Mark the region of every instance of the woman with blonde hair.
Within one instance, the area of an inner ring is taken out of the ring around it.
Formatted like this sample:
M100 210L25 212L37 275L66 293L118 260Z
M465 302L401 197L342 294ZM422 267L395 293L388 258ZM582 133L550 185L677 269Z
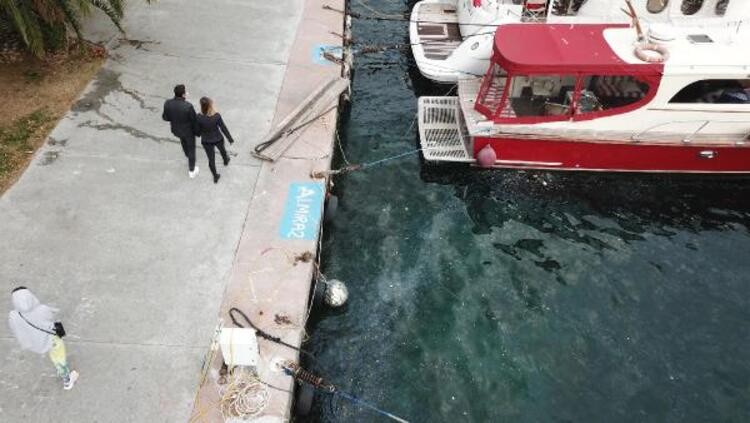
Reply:
M202 97L200 100L201 113L197 116L196 123L198 135L200 138L209 162L209 167L213 175L214 183L218 183L220 176L217 172L215 164L215 148L219 150L225 166L229 164L230 159L224 146L224 135L231 145L234 141L225 124L220 114L215 111L213 101L207 97Z

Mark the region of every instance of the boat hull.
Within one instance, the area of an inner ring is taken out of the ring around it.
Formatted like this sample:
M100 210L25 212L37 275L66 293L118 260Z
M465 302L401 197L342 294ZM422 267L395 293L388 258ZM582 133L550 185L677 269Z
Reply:
M690 173L732 174L750 174L750 144L715 146L680 144L611 143L603 142L545 140L537 140L493 137L474 137L473 142L474 156L488 144L495 150L497 156L496 167L584 171L617 172Z
M459 24L459 9L466 7L465 1L449 0L422 0L415 4L411 13L409 30L412 53L419 72L426 78L436 83L455 84L462 77L483 75L489 65L492 49L495 29L492 25L501 23L493 18L486 22L480 19L478 23L480 30L470 35L468 39L462 36Z

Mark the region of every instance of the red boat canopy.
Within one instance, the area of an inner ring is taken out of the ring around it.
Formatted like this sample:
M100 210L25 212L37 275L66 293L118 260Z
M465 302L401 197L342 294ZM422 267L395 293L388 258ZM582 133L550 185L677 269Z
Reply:
M498 27L495 36L494 55L493 60L502 66L507 72L515 74L591 74L605 75L609 74L626 75L661 74L664 65L655 63L644 63L630 64L619 58L604 38L603 31L609 28L624 28L628 25L597 24L505 24Z

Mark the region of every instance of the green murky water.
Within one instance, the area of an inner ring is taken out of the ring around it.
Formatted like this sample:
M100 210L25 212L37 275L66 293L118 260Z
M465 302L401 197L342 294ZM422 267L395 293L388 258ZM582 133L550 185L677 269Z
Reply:
M750 180L698 180L691 178L497 171L425 166L416 155L335 179L340 205L335 221L326 227L323 273L348 282L350 301L345 311L320 311L312 322L310 344L319 361L307 364L346 390L414 422L750 422ZM411 66L409 53L391 51L357 57L352 108L341 129L346 157L353 163L369 162L417 148L413 124L417 95L448 88L429 88ZM371 422L388 420L340 398L318 395L310 422ZM359 44L392 44L408 42L407 23L354 20L354 38ZM406 13L410 5L396 0L372 0L368 4L387 13ZM355 1L353 11L370 14Z

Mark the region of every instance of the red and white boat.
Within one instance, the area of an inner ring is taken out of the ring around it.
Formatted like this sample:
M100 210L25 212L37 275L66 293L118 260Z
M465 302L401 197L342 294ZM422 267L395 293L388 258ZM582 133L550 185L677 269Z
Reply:
M507 24L497 29L491 62L484 77L459 80L457 97L420 97L419 102L419 133L424 156L427 161L465 162L507 168L594 171L699 173L750 173L750 30L741 23L701 27L652 26L647 41L640 40L635 28L619 24Z

